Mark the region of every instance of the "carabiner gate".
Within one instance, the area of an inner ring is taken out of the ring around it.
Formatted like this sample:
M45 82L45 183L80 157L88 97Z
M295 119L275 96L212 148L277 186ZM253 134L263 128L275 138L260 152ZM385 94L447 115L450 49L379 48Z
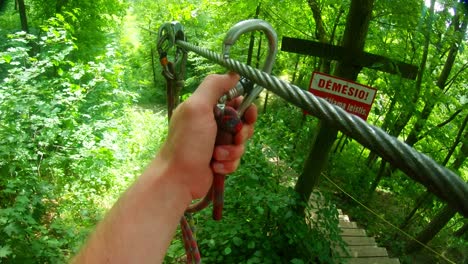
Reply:
M264 32L268 40L269 52L262 69L265 73L271 73L275 61L278 48L278 41L276 32L270 24L263 20L259 19L250 19L248 20L242 21L231 27L227 33L223 43L223 55L225 59L230 58L230 50L241 35L250 32L259 30ZM241 104L237 110L239 117L242 117L245 111L262 91L263 87L254 84L252 89L248 86L250 81L242 77L238 84L233 88L224 96L220 100L220 104L241 95L245 95L245 96Z

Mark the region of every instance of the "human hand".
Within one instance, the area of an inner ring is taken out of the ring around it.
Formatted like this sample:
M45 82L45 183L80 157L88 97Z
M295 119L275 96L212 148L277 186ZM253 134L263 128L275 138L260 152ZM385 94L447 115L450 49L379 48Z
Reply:
M190 98L176 108L171 119L168 138L161 150L161 157L167 161L169 167L174 168L178 183L186 187L190 192L192 199L202 198L208 191L213 181L213 173L226 174L236 171L241 157L244 152L245 142L253 135L254 125L257 118L257 110L255 105L250 106L245 113L243 118L244 124L240 132L233 135L218 130L213 110L219 98L236 85L239 79L237 74L231 73L224 75L213 75L207 76ZM239 106L242 98L238 98L229 103L235 108ZM232 144L215 146L216 138L218 138L218 142L232 142Z

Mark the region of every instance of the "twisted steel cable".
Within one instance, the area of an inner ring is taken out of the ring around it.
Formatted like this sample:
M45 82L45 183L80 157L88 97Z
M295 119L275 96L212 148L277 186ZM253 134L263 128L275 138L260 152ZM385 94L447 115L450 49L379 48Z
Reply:
M219 54L180 40L175 43L185 49L196 53L249 79L277 95L292 104L305 110L354 139L364 146L373 151L396 167L403 171L414 180L424 185L430 191L456 209L466 217L468 217L468 185L457 174L438 164L433 160L394 137L389 135L381 129L368 124L359 117L349 114L342 109L329 103L325 100L317 97L305 90L235 60L223 57Z

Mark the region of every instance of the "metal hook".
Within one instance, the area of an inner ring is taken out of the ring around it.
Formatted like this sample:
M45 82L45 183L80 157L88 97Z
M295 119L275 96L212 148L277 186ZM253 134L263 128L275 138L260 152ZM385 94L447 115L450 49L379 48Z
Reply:
M182 24L176 21L168 23L164 23L159 29L158 34L157 49L160 56L160 61L164 69L165 74L172 79L176 78L169 68L169 62L167 58L169 50L173 48L178 40L187 41L184 33ZM174 57L174 62L176 67L180 68L179 70L183 75L185 70L186 53L188 53L177 45Z
M276 33L272 26L266 21L259 19L250 19L242 21L231 27L227 33L223 43L223 55L225 59L230 58L230 50L240 36L243 34L254 31L263 31L268 40L268 44L269 52L262 69L265 73L270 73L274 64L276 58L278 42ZM222 98L221 101L226 101L243 94L247 92L247 94L243 101L237 110L239 115L242 116L245 111L259 94L263 91L263 87L255 85L251 91L245 91L245 80L242 80Z

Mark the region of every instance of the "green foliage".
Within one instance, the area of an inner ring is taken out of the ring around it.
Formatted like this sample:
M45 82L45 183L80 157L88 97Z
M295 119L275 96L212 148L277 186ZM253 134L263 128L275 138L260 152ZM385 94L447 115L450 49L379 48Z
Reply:
M115 159L113 152L100 143L104 134L131 96L120 88L120 70L118 64L109 65L100 57L95 62L79 63L71 61L69 57L75 46L66 29L68 25L59 19L51 19L42 28L42 36L38 37L22 32L10 35L6 51L0 53L0 63L3 82L0 91L0 171L0 231L2 239L0 249L2 263L31 263L62 262L81 242L78 238L83 238L87 228L91 227L99 217L100 210L95 202L113 183L114 179L107 169ZM117 59L110 45L104 57ZM32 46L40 52L30 56Z
M74 52L75 58L87 60L94 60L95 56L98 56L105 52L106 44L113 41L111 37L119 32L119 26L126 7L125 1L119 0L98 0L72 1L50 0L42 1L30 0L31 8L29 14L33 24L40 25L45 20L52 17L56 17L60 20L64 20L69 26L69 32L76 38L75 43L78 47Z
M270 1L194 1L101 0L93 1L31 0L27 1L31 35L16 32L21 26L12 0L0 12L0 232L0 263L62 262L74 252L101 214L142 169L158 149L167 131L165 112L158 109L165 103L164 79L159 73L154 33L140 31L140 27L156 31L163 22L178 20L184 25L190 42L220 52L223 38L229 27L240 20L253 17L257 6L261 3L260 17L271 23L280 37L285 36L315 39L315 20L306 1L292 0ZM297 204L292 187L307 155L317 120L271 96L267 112L260 117L256 136L249 148L239 172L228 179L225 218L221 223L211 222L208 210L196 215L202 252L208 262L270 263L275 262L304 263L330 261L330 246L338 241L334 207L330 204L321 214L324 218L308 222L293 213ZM404 139L416 124L422 124L425 135L415 146L438 161L444 160L466 114L466 110L443 127L437 127L457 110L466 108L467 96L466 43L461 41L456 59L443 91L435 86L451 45L456 39L452 25L457 1L438 1L434 16L430 17L424 1L376 1L365 50L419 66L423 50L424 33L430 34L428 63L423 76L420 96L414 101L416 82L368 69L361 71L359 82L376 87L379 91L368 122L381 127ZM364 202L369 196L368 190L378 171L376 164L366 166L367 151L351 140L344 148L336 147L326 172L347 191ZM412 208L415 196L425 190L397 170L384 177L367 205L398 225ZM333 199L395 253L403 255L404 241L395 239L394 231L339 193ZM280 52L273 72L307 89L311 72L319 67L319 59ZM340 44L350 1L318 0L326 32L333 44ZM461 226L461 217L457 215L432 243L446 254L461 259L465 258L466 242L450 235ZM187 98L206 74L225 70L194 54L190 54L183 98ZM437 201L423 207L407 229L412 235L418 233L444 204ZM233 57L245 62L249 36L245 35L233 48ZM167 262L180 262L183 244L177 239L167 253ZM423 107L429 103L434 105L430 116L420 121ZM458 170L462 177L468 177L466 161ZM448 165L457 157L464 159L459 145ZM322 190L337 191L323 181ZM259 62L266 55L264 41ZM263 99L257 102L261 109ZM403 122L407 113L412 115ZM432 19L431 27L425 26Z

